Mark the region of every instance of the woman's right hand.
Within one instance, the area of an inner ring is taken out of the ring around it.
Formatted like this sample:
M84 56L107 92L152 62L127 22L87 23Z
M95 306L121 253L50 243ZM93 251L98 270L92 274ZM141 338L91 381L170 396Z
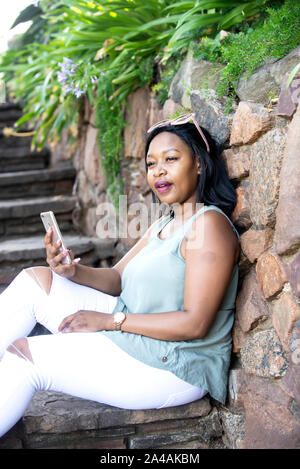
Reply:
M52 239L53 230L51 227L47 232L44 239L47 257L46 256L46 261L51 269L56 273L61 276L70 279L75 276L76 270L77 265L80 259L74 259L74 256L71 250L66 250L60 253L59 254L59 249L62 243L60 241L54 246ZM68 253L72 261L72 264L63 264L62 261Z

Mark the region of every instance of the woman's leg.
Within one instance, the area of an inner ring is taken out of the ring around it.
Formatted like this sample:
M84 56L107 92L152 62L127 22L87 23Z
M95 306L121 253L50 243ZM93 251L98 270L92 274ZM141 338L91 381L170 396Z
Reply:
M86 309L108 313L112 311L117 300L116 298L94 289L77 284L56 274L46 267L35 267L35 268L23 270L12 282L0 296L0 359L7 347L18 338L26 336L31 332L37 322L41 323L45 327L52 333L56 333L59 325L66 316L80 310Z
M42 292L35 282L26 274L24 269L11 283L0 296L0 359L10 343L19 338L28 335L32 330L36 324L35 311L35 304L41 300Z
M107 337L100 332L94 333L69 333L31 337L27 338L28 347L21 356L6 351L0 366L0 437L4 434L21 418L36 390L51 390L56 391L122 408L133 409L144 409L165 407L184 404L201 398L205 393L201 389L184 382L168 371L156 369L140 362L123 351Z

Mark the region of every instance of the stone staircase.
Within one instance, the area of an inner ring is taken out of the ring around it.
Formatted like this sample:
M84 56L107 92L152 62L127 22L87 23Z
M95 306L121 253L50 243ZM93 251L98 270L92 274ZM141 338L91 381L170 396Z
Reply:
M82 236L74 226L72 216L78 202L76 197L72 192L77 172L70 161L55 167L50 167L50 154L46 148L39 152L30 150L31 137L4 137L3 132L3 127L12 127L18 118L22 115L22 111L18 105L9 103L0 104L0 292L4 290L14 277L24 268L37 265L47 265L45 261L44 237L45 233L40 217L40 212L52 210L55 214L67 245L73 252L76 257L81 257L83 263L87 265L98 266L102 259L114 256L114 248L112 243L93 238Z

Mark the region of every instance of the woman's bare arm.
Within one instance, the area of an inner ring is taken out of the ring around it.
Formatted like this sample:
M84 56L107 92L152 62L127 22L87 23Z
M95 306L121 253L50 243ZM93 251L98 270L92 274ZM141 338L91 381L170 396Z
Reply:
M236 243L235 236L229 223L222 214L215 212L208 212L197 218L194 224L197 235L196 239L192 241L187 240L185 252L186 266L184 304L184 310L158 313L144 312L137 314L127 314L126 320L122 325L122 331L138 334L161 340L173 341L188 340L205 337L213 322L227 288L235 261L236 251ZM95 314L91 315L93 324L91 330L114 330L112 314L103 314L99 315ZM86 322L83 312L79 312L79 316L72 315L69 322L66 317L66 322L69 327L68 332L84 329Z
M45 236L45 245L47 253L47 261L51 268L59 275L63 276L76 283L93 288L113 296L119 296L121 293L122 274L129 261L138 254L138 252L146 246L151 232L159 220L156 220L148 229L137 243L123 257L116 265L111 268L95 268L72 262L72 265L62 264L61 262L65 254L58 254L59 245L57 246L53 246L52 241L52 236L51 232L47 232Z
M77 264L74 276L69 279L74 282L98 290L113 296L119 296L121 292L121 277L117 269L111 268L95 268L81 264Z
M123 331L139 334L158 339L171 341L197 339L205 337L211 327L228 286L234 263L236 248L235 236L229 223L222 214L210 211L198 217L194 222L197 239L186 243L186 268L184 296L184 310L163 313L147 314L127 314L127 318L122 327Z

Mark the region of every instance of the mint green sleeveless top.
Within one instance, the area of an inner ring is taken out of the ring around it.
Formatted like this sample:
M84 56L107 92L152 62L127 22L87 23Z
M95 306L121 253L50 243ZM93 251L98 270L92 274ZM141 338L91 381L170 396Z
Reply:
M183 380L208 391L213 398L223 403L226 401L228 372L230 362L232 341L231 332L234 320L234 312L238 281L238 264L234 265L228 286L212 326L207 335L201 339L182 341L165 341L120 331L106 331L102 332L127 353L137 359L153 367L168 370ZM144 313L154 313L183 310L184 296L185 261L180 252L181 242L197 216L208 210L216 210L222 213L230 222L239 240L239 235L231 221L220 208L212 205L202 207L188 221L164 241L157 236L162 229L171 219L171 214L163 218L156 226L152 232L147 244L133 259L129 261L123 272L122 279L122 293L117 299L117 303L113 312L122 311L135 314Z

